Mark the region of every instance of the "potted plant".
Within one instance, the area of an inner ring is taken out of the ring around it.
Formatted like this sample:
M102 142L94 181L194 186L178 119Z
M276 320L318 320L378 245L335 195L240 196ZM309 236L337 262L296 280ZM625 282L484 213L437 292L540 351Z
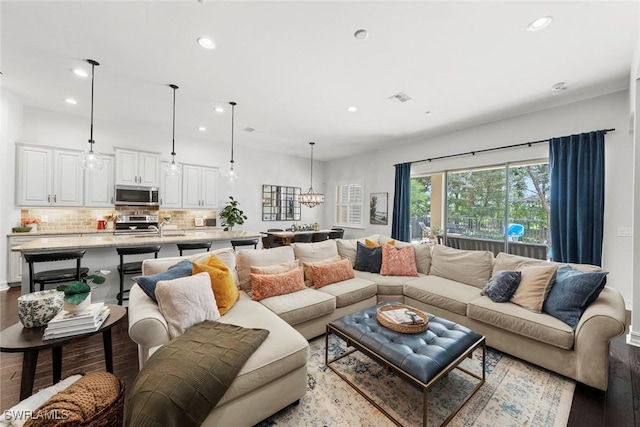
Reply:
M64 302L63 309L68 312L73 313L84 310L86 308L91 304L91 287L88 285L92 283L101 284L105 282L106 278L100 274L109 273L107 272L100 271L92 275L87 276L84 278L85 282L74 282L68 285L61 285L56 288L59 291L64 292Z
M232 231L232 228L237 224L242 225L247 218L247 217L242 210L238 208L239 202L235 200L232 196L229 196L229 200L226 205L219 214L221 218L225 220L226 224L224 231Z

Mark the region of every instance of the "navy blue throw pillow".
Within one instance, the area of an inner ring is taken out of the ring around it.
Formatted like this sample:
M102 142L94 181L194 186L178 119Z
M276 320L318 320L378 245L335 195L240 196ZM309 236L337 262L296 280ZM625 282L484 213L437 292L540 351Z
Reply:
M155 294L155 289L158 282L161 281L171 280L192 275L192 262L188 260L184 260L171 266L165 271L153 275L145 276L139 276L132 278L151 299L157 302Z
M565 322L575 330L580 318L589 304L595 301L606 284L606 276L607 272L602 271L598 272L582 272L567 265L558 269L554 284L543 306L543 311Z
M382 264L382 246L374 247L369 247L360 242L357 242L356 262L354 268L356 270L376 273L380 273Z
M521 279L521 271L505 270L504 271L500 271L493 277L490 280L483 289L482 294L488 296L493 302L506 302L510 300L520 283Z

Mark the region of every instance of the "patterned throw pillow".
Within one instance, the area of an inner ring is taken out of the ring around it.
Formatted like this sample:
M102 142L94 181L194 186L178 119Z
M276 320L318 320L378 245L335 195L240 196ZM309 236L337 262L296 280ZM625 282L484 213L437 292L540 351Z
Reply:
M145 276L139 276L132 278L148 296L153 300L157 302L155 291L157 283L162 280L170 280L178 278L190 276L192 273L192 264L190 260L185 260L171 266L166 270L156 274Z
M379 274L382 266L382 246L373 247L367 246L361 242L357 242L357 249L355 265L355 270L370 272Z
M175 338L181 335L190 327L205 320L217 320L221 317L216 302L208 274L203 272L192 276L166 281L159 281L156 287L156 293L160 311L166 320L171 338Z
M317 289L330 284L339 282L350 279L355 278L355 275L349 259L346 258L341 260L330 263L311 266L313 281L313 287Z
M239 292L232 273L225 263L215 255L211 255L205 264L193 262L193 274L204 272L209 273L211 287L214 293L217 305L221 315L224 315L235 303L239 297Z
M382 264L380 274L387 276L418 276L413 245L400 247L395 247L385 243L382 247Z
M606 283L606 278L607 272L602 271L598 272L582 272L569 266L565 266L558 269L556 276L555 282L543 306L543 311L561 320L569 325L575 330L580 319L585 310L592 302L596 300Z
M521 272L512 270L503 270L505 271L500 271L494 276L490 280L482 290L482 294L488 296L493 302L505 302L509 301L515 292L521 280Z
M251 273L252 299L258 301L262 299L274 296L286 294L306 289L304 282L303 269L300 267L285 273L265 275Z
M304 277L305 285L309 287L313 287L313 272L311 267L317 265L321 265L331 263L337 261L341 259L338 255L333 257L329 258L318 261L310 262L302 262Z

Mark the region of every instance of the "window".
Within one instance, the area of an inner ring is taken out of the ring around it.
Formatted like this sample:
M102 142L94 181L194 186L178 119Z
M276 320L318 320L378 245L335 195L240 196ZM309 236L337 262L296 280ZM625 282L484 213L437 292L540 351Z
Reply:
M345 182L336 184L336 209L335 224L341 226L347 226L363 227L363 194L364 194L362 181L357 182Z

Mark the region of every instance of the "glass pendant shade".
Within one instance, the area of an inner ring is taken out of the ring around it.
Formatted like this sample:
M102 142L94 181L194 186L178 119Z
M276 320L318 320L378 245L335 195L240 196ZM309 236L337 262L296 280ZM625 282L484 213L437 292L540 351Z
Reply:
M228 102L232 107L232 113L231 136L231 157L229 170L224 174L224 179L231 183L238 181L239 177L237 173L234 169L234 130L235 110L236 102Z
M313 148L315 144L314 142L310 142L311 150L311 169L310 167L311 175L311 179L310 186L307 192L299 195L298 198L299 203L311 208L312 208L321 204L324 202L324 194L316 192L313 187Z
M101 170L104 165L104 161L99 154L93 151L93 146L95 142L93 139L93 117L94 95L94 71L95 67L100 65L97 61L89 59L87 61L92 66L91 83L91 99L90 126L89 151L87 152L83 152L80 157L80 164L81 168L89 170Z
M171 153L172 159L171 163L167 165L164 169L164 174L168 176L180 176L182 172L182 169L180 165L176 164L175 159L175 112L176 110L175 105L175 101L176 91L179 87L173 84L168 85L173 89L173 110L172 133L172 151Z

